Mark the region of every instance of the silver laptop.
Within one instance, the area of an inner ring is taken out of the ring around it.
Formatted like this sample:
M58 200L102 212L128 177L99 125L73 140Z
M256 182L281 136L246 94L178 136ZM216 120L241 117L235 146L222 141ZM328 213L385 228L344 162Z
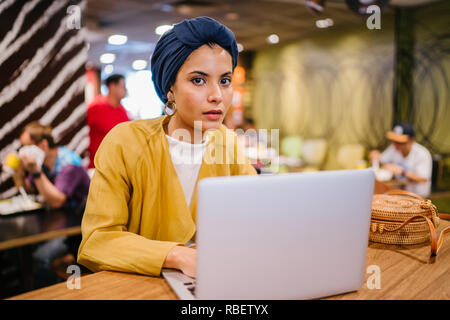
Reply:
M197 245L198 255L196 279L192 279L175 270L163 269L163 275L180 299L314 299L359 290L364 280L374 182L374 172L370 169L272 175L223 177L205 178L199 182L197 210Z

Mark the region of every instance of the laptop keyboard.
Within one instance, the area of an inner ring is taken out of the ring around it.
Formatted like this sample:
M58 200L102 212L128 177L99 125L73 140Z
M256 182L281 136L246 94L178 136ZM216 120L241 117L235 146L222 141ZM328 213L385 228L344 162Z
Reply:
M165 279L180 299L184 299L189 300L195 298L196 292L196 279L187 276L180 271L176 270L165 269L161 272Z

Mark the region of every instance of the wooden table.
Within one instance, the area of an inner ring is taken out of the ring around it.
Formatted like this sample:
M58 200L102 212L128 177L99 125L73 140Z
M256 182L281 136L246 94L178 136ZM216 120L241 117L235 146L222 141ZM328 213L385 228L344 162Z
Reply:
M81 217L69 211L61 210L42 210L37 212L16 214L13 216L0 216L0 250L4 250L12 248L20 247L45 241L63 236L69 236L81 233Z
M68 210L47 210L43 209L35 212L23 213L15 214L11 216L0 216L0 251L14 248L18 248L19 258L19 265L21 276L22 289L25 291L33 289L32 249L32 245L52 239L64 236L69 236L81 234L81 217Z
M373 276L372 272L366 274L365 282L359 291L332 297L326 299L450 299L450 237L446 237L438 256L434 259L429 258L430 249L428 244L418 245L406 248L370 243L367 254L366 269L374 264L380 268L380 289L368 289L367 282ZM139 300L167 300L178 298L163 278L144 276L133 274L104 271L81 277L81 288L69 290L66 283L62 283L30 292L11 298L16 300L27 299L45 299L78 300L85 299L124 300L128 299ZM442 221L438 231L445 227L450 225L450 221Z
M447 234L437 257L430 258L430 248L429 243L419 245L403 247L399 246L391 246L374 243L370 243L367 254L366 268L371 265L379 265L381 272L381 289L368 289L366 282L359 291L333 297L331 299L393 299L397 300L406 299L413 299L424 300L431 299L446 300L450 299L450 236ZM442 229L450 225L450 221L441 219L441 223L437 229L438 235ZM365 282L372 275L366 274Z

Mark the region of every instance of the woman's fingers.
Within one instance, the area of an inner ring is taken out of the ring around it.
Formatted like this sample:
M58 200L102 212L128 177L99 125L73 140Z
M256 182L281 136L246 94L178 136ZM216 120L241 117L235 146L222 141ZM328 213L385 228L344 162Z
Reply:
M180 268L182 272L190 277L195 278L196 274L197 258L197 253L196 249L190 248L184 248L187 250L184 250L183 255L182 263L180 266Z

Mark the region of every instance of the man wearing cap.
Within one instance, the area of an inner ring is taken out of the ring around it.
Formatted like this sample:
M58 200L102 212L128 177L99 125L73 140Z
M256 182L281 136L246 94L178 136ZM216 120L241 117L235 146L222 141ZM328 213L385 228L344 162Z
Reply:
M382 164L384 169L392 172L395 177L400 180L406 180L413 183L406 186L407 191L413 192L425 197L429 195L431 190L432 160L430 152L423 146L415 142L415 133L413 127L407 123L401 123L393 128L393 130L388 132L386 136L392 143L385 151L381 153L377 150L372 151L370 155L372 163L378 162Z

